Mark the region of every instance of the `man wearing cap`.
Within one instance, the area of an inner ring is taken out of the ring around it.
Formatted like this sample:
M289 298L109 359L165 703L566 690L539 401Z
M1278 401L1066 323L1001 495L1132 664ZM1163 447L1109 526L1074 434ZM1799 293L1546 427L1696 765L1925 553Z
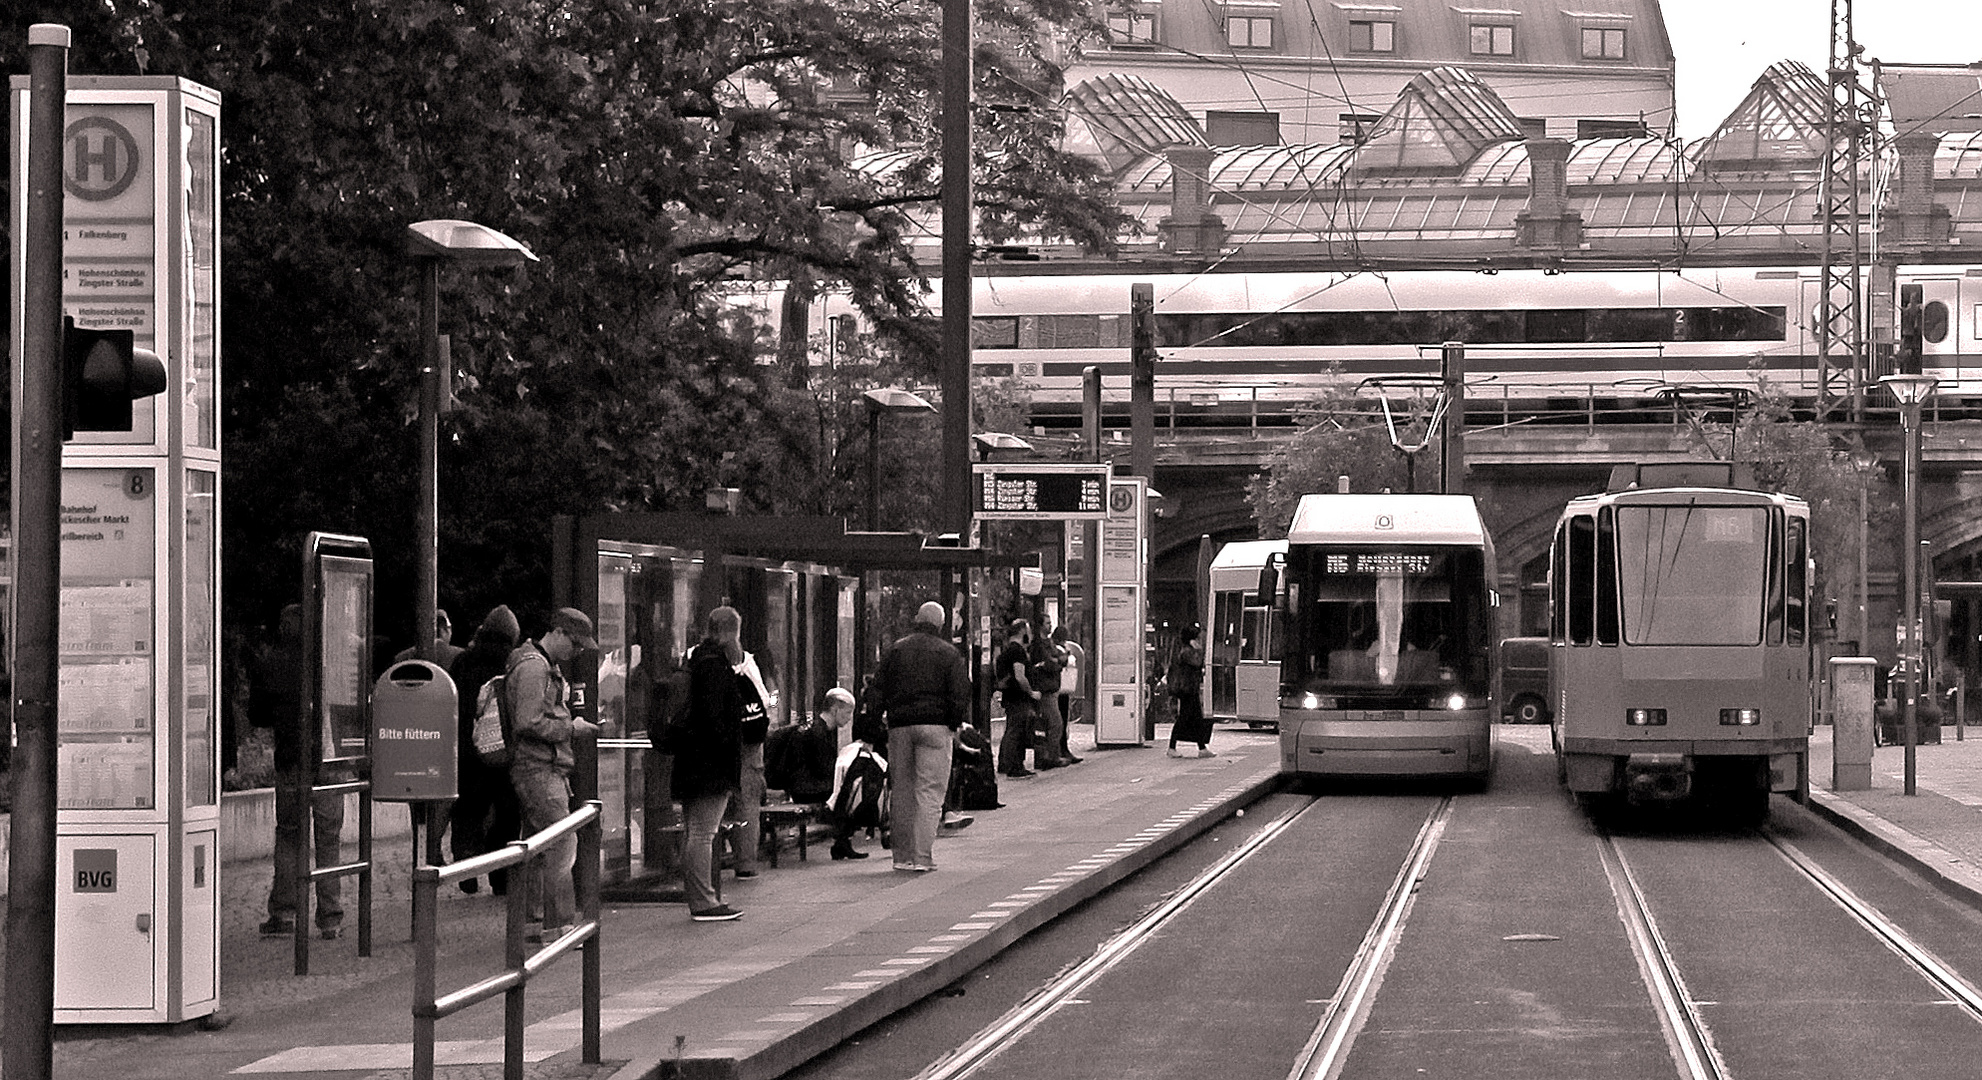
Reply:
M596 648L591 619L576 608L560 608L551 615L551 629L538 639L521 645L509 656L506 689L509 693L514 741L509 775L521 808L523 832L529 836L547 828L571 812L572 733L597 735L597 725L571 716L568 683L555 666L569 662L583 650ZM572 870L576 860L576 834L567 834L546 852L529 881L530 908L533 915L541 909L542 929L537 940L548 940L562 933L575 919Z
M934 871L933 847L948 786L956 730L968 717L971 695L967 667L958 650L940 635L946 619L945 608L933 601L922 604L910 633L889 647L877 667L871 692L889 728L888 772L891 779L891 845L896 871Z

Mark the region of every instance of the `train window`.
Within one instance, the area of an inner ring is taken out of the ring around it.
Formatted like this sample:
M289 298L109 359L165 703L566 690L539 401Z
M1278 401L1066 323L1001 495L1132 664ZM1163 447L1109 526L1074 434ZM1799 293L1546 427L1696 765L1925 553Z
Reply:
M1156 324L1160 347L1320 347L1366 345L1404 345L1451 341L1485 344L1786 340L1784 307L1512 309L1346 311L1221 312L1158 314ZM1086 339L1087 326L1063 336L1047 331L1049 318L1092 318L1040 316L1040 347L1070 347ZM991 344L979 348L1014 346Z
M1948 307L1944 302L1936 300L1926 303L1922 311L1921 329L1923 338L1929 343L1942 343L1946 338L1949 330L1950 320Z
M1614 509L1605 509L1599 518L1595 564L1595 631L1598 644L1615 646L1619 641L1619 603L1616 573L1617 551Z
M1595 608L1594 587L1597 578L1595 528L1594 520L1586 516L1576 516L1569 520L1567 611L1568 640L1573 645L1590 645L1594 637L1593 617Z
M972 349L984 349L1016 348L1018 344L1018 318L1003 316L974 317L971 321Z
M1787 572L1786 589L1787 621L1786 634L1788 645L1805 644L1807 619L1806 572L1808 556L1807 551L1807 522L1801 518L1790 518L1787 523Z
M1587 312L1580 310L1532 310L1526 313L1526 340L1530 343L1579 343L1587 340Z

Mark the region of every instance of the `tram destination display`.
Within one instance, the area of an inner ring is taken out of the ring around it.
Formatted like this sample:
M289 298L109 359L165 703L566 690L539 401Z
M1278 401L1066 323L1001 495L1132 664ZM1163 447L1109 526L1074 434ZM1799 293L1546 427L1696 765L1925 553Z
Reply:
M1104 464L979 464L974 466L973 513L976 518L992 520L1102 520L1108 515L1107 496L1111 466Z

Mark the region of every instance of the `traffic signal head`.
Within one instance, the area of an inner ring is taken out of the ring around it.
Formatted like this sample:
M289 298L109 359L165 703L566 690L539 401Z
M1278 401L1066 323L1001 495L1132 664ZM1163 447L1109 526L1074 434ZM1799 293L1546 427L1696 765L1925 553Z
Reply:
M160 358L152 351L135 348L133 331L77 328L72 317L64 319L64 440L77 431L132 431L132 401L161 393L166 387L166 371Z
M1918 283L1899 286L1899 335L1895 356L1895 370L1902 374L1920 374L1922 370L1923 352L1923 322L1924 290Z

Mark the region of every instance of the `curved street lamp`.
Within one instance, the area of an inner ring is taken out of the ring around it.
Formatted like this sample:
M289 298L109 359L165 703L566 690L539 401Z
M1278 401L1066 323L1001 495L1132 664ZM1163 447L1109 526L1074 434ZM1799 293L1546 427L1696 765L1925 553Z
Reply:
M513 267L538 260L526 245L492 228L470 221L438 219L417 222L407 227L406 250L419 264L422 278L420 339L422 351L421 388L419 403L420 439L419 492L416 516L416 540L419 562L416 589L416 656L433 660L437 604L437 493L439 416L442 392L447 380L445 351L438 330L439 269L443 261L470 268Z
M470 221L440 219L417 222L407 227L406 252L420 264L422 282L420 298L421 384L419 402L420 441L419 490L416 511L417 572L415 626L415 655L422 660L437 661L435 635L438 604L438 464L439 418L443 389L451 377L448 351L438 329L439 270L443 261L474 268L514 267L538 259L527 246L494 229ZM430 862L441 863L439 802L426 805L426 845ZM418 821L416 817L416 852L418 848Z
M934 406L913 392L898 388L879 388L866 391L862 396L867 412L867 499L866 530L870 532L878 531L878 500L879 418L883 412L935 412Z

